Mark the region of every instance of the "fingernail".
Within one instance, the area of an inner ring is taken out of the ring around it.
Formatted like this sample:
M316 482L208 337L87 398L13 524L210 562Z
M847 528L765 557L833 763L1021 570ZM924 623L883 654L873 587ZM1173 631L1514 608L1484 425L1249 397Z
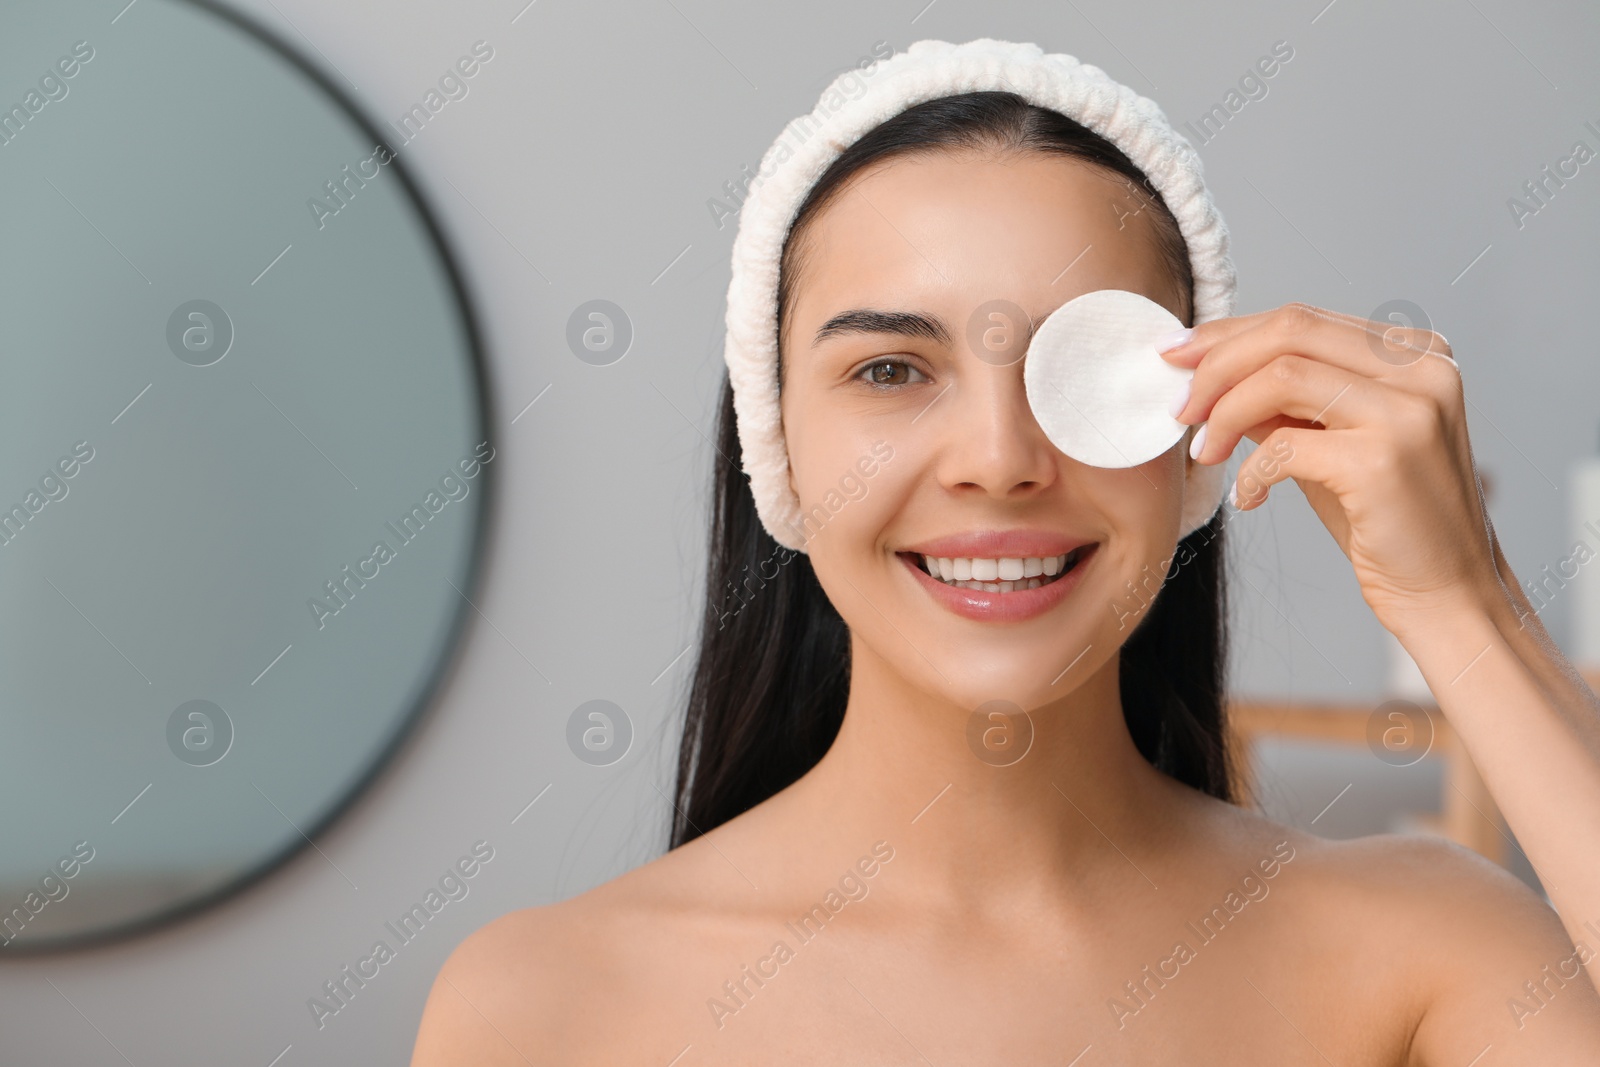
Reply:
M1191 394L1192 379L1184 381L1180 389L1174 397L1169 407L1170 416L1176 419L1186 406Z
M1192 441L1190 449L1190 457L1197 461L1204 445L1208 423L1202 423L1199 428Z
M1230 486L1228 493L1228 501L1230 505L1236 509L1240 506L1237 495L1237 483Z
M1156 339L1154 343L1158 353L1178 346L1190 340L1194 334L1194 328L1183 328L1166 334Z

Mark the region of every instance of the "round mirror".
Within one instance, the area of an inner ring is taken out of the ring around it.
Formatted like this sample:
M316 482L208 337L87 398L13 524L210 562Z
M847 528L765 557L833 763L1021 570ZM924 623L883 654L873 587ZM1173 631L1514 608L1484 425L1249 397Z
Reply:
M472 604L495 459L476 329L457 271L405 169L407 129L374 129L330 81L268 34L220 8L187 0L143 0L127 7L10 0L0 10L0 193L6 206L0 265L5 354L0 366L0 826L0 953L58 946L142 930L224 897L303 849L381 768L436 689Z

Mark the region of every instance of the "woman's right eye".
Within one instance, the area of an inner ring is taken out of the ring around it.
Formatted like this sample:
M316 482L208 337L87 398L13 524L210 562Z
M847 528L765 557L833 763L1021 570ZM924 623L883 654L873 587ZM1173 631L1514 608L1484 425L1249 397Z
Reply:
M911 383L896 376L901 369L910 374L916 374L927 380L921 371L908 362L896 359L881 359L863 367L856 377L876 387L888 388Z

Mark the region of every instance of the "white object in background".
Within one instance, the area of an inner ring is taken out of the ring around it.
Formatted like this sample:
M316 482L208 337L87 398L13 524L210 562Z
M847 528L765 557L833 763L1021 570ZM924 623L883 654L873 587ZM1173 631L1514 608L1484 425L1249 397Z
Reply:
M1388 652L1388 676L1386 682L1386 692L1390 698L1403 699L1419 704L1433 704L1437 703L1420 669L1396 636L1385 628L1384 635Z
M1194 371L1171 364L1156 351L1155 340L1184 326L1167 308L1139 294L1114 288L1090 291L1066 302L1044 319L1030 340L1023 370L1027 401L1043 432L1062 453L1084 464L1104 468L1127 468L1151 461L1175 445L1189 427L1171 417L1169 405Z
M1592 559L1580 565L1568 591L1573 632L1570 659L1579 668L1600 668L1600 560ZM1600 455L1582 460L1572 468L1569 503L1569 529L1573 540L1564 548L1571 549L1581 542L1593 553L1600 555ZM1533 598L1534 606L1538 609L1539 599Z

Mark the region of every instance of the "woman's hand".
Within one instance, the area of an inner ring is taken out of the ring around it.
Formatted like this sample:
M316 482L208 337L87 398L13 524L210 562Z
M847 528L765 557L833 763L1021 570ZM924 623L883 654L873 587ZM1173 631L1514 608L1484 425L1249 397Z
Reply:
M1185 423L1207 420L1198 459L1220 463L1245 436L1261 444L1242 466L1235 486L1241 508L1258 507L1270 485L1292 476L1351 561L1367 604L1410 654L1544 886L1572 945L1600 931L1600 702L1545 634L1499 549L1489 521L1468 442L1461 377L1446 340L1430 330L1400 328L1295 303L1262 314L1215 320L1196 327L1192 339L1163 353L1175 365L1195 368L1190 397L1177 416ZM1457 979L1435 995L1419 1029L1423 1045L1484 1009ZM1504 955L1488 967L1509 979L1528 964ZM1577 958L1600 985L1600 954ZM1508 952L1504 938L1499 949L1479 940L1471 951Z
M1435 331L1395 326L1296 303L1258 314L1217 319L1197 326L1189 340L1162 353L1173 365L1195 368L1189 398L1177 416L1182 423L1203 422L1193 454L1199 462L1223 462L1245 436L1262 446L1242 464L1233 492L1241 511L1259 506L1271 485L1292 476L1351 562L1364 597L1383 625L1396 633L1410 621L1422 622L1466 604L1486 606L1508 597L1496 566L1496 547L1468 441L1461 376L1447 341Z

